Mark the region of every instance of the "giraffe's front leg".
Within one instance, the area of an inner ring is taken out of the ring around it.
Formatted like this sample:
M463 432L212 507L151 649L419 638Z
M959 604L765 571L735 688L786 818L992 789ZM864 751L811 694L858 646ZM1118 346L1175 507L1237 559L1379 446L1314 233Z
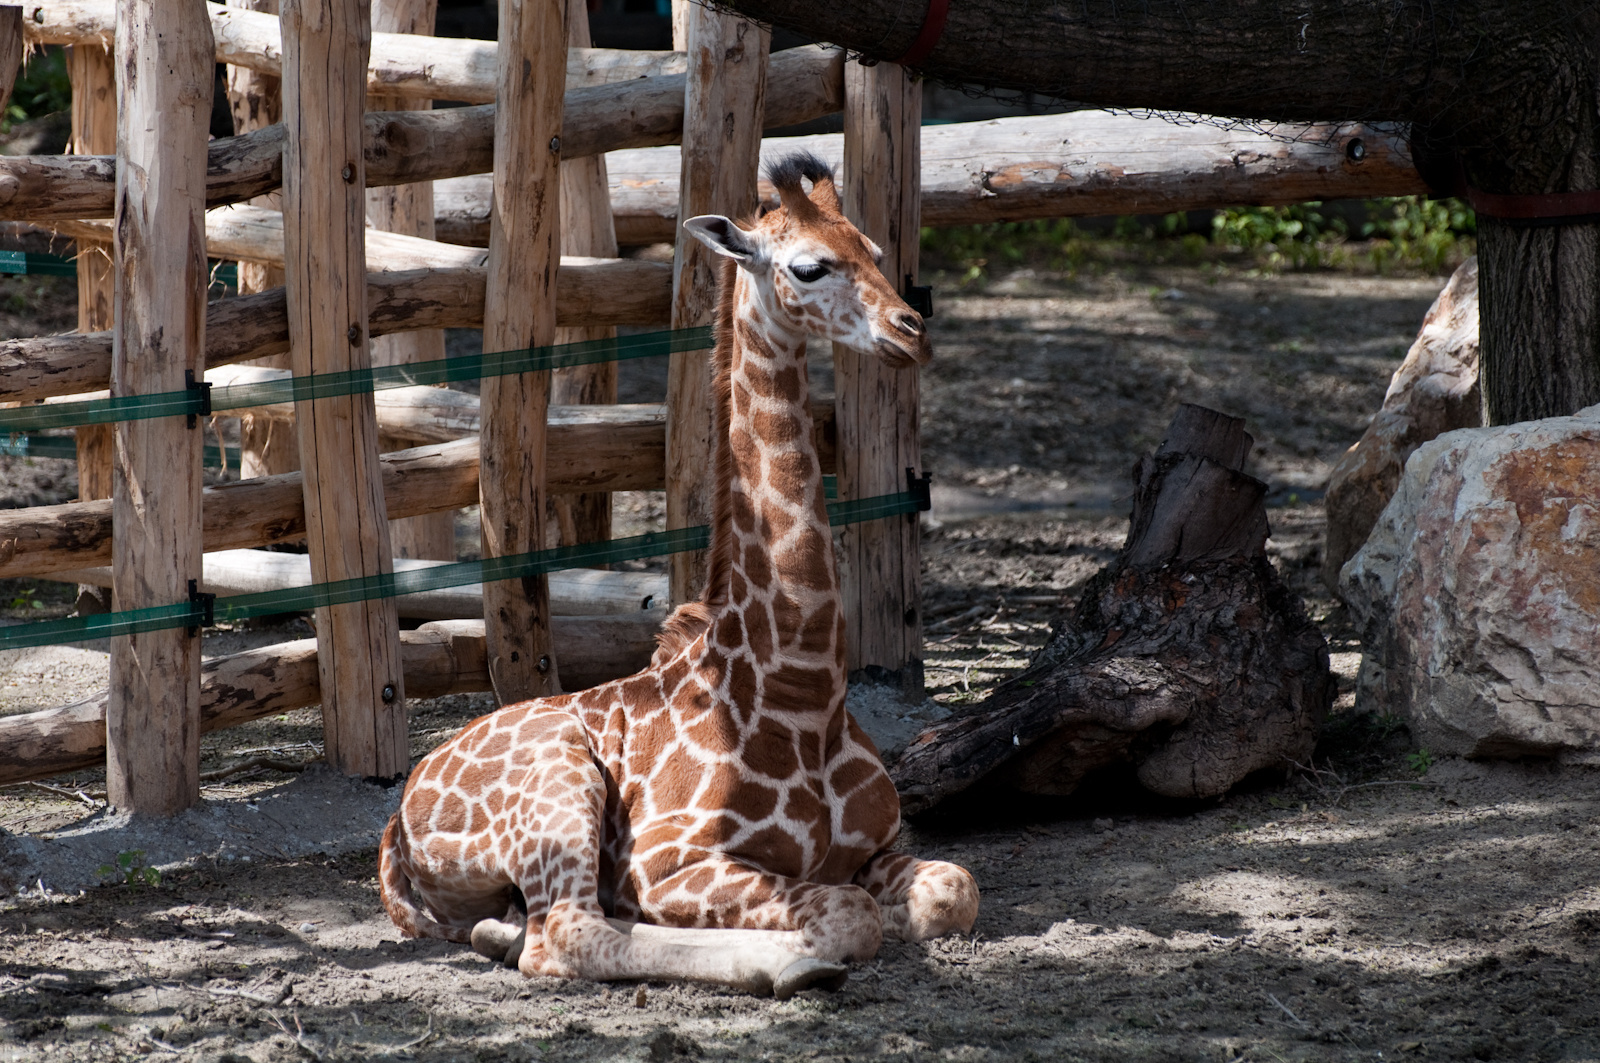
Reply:
M855 883L867 891L882 908L884 934L911 942L929 940L952 932L969 933L973 927L979 907L979 892L971 873L949 862L920 860L906 853L883 851L872 857L855 876Z
M726 855L716 854L690 865L641 891L641 907L647 920L666 926L738 929L781 932L786 949L822 960L845 963L869 960L880 950L884 924L877 905L864 889L854 885L830 886L766 873L751 868Z

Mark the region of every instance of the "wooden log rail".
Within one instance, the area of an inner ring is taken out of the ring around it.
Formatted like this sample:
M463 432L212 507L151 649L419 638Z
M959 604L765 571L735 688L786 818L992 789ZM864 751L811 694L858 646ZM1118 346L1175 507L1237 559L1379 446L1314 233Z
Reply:
M321 700L316 639L304 639L208 660L202 665L200 685L200 732L207 733L317 704ZM100 766L106 761L106 691L80 702L43 711L0 718L0 786ZM569 689L578 689L635 672L649 664L662 611L653 610L620 617L555 617L552 624L554 642L561 657L562 677ZM399 632L405 689L411 699L490 690L483 620L459 620L426 624L414 631Z
M666 425L663 407L583 407L554 407L548 434L547 485L551 493L608 492L665 488ZM0 511L0 579L22 576L42 576L105 565L111 561L112 517L109 499ZM300 472L232 482L205 488L202 498L204 550L213 551L253 547L300 539L307 533ZM383 454L380 462L388 518L393 519L461 508L478 502L479 443L471 438ZM824 471L832 473L837 463L833 407L813 405L814 437Z
M1154 120L1090 111L1009 119L923 128L921 216L923 226L942 227L1037 218L1164 213L1250 204L1268 206L1318 200L1427 194L1428 188L1415 169L1404 141L1391 133L1362 126L1282 126L1269 135L1206 125L1181 126ZM607 161L618 243L626 246L673 241L679 193L680 149L667 146L612 152ZM451 242L483 246L487 239L487 176L475 175L436 184L436 237ZM842 134L767 139L762 142L763 161L804 148L838 167L843 159ZM1360 139L1363 157L1352 160L1351 142ZM762 197L771 198L775 191L763 181Z
M495 104L439 110L371 112L365 116L364 157L368 188L469 175L492 170ZM685 74L666 74L570 90L565 95L561 141L561 158L573 159L604 152L676 143L682 136L686 82ZM57 221L112 217L115 181L113 156L0 156L0 219ZM764 117L765 129L795 124L834 113L842 106L843 51L808 45L776 54L772 60ZM207 206L212 207L241 202L281 187L285 128L278 124L210 143L207 167Z
M607 324L665 326L670 314L671 267L665 263L564 257L557 273L557 325L574 327ZM482 328L487 271L478 266L368 273L368 316L370 333L374 336L425 328ZM30 401L95 391L109 386L113 340L108 332L0 341L0 401ZM216 367L288 351L287 305L283 287L214 302L206 308L206 366Z
M493 102L497 42L393 33L373 32L367 79L369 93L420 99L435 99L473 103ZM279 77L282 69L282 40L278 16L208 3L217 61ZM109 44L114 36L115 0L52 0L24 6L23 35L30 46L45 45ZM680 52L585 48L568 50L567 81L568 87L684 72L687 63Z
M612 616L665 607L668 597L666 576L643 572L576 569L548 574L552 616ZM221 597L284 590L312 585L308 555L249 549L214 551L204 556L201 590ZM482 617L482 584L464 585L395 596L394 600L401 618L436 620ZM58 574L64 581L109 588L113 574L108 566ZM435 568L452 562L395 557L395 572Z

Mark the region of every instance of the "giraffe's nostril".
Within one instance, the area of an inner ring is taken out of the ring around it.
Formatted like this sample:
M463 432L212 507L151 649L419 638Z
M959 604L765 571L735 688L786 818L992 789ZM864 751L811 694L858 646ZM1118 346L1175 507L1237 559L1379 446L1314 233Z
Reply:
M905 312L895 315L895 324L899 331L909 336L916 337L923 334L924 326L921 317L912 312Z

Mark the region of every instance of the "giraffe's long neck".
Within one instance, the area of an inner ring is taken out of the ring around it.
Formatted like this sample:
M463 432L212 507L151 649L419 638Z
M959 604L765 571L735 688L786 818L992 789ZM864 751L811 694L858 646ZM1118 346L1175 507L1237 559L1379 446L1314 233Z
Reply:
M724 276L718 355L723 416L719 435L718 476L720 481L708 601L712 615L711 644L734 662L730 674L738 684L741 659L757 673L761 704L790 711L835 709L843 696L845 659L839 589L820 464L812 438L804 336L784 329L764 303L757 285L730 265Z

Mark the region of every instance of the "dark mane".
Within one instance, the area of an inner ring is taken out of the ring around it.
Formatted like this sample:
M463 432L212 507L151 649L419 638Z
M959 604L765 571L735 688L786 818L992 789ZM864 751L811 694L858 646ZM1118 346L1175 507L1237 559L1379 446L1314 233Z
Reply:
M809 150L792 153L772 161L767 168L767 177L774 187L782 191L803 192L802 178L809 180L814 184L821 180L834 181L833 169Z

